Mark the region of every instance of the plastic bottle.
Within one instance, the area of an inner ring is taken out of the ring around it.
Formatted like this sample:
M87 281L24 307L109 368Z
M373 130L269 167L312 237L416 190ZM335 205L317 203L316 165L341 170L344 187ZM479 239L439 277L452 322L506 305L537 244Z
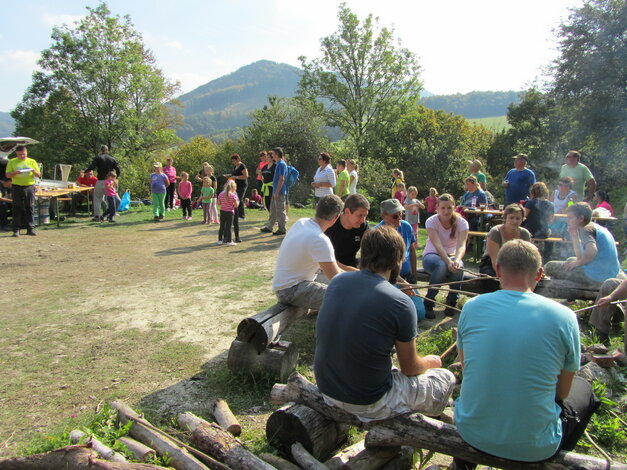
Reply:
M471 202L471 207L472 209L476 209L477 203L477 197L472 197Z

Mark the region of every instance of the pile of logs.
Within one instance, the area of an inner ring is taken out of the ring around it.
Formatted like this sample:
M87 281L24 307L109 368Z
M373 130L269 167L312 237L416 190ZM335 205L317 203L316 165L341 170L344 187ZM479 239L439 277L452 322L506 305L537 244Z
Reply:
M295 370L298 358L298 351L296 345L286 341L279 341L281 333L297 320L307 314L307 309L278 303L251 317L246 318L238 325L236 338L232 343L229 351L227 364L230 371L246 371L256 375L268 375L283 382Z

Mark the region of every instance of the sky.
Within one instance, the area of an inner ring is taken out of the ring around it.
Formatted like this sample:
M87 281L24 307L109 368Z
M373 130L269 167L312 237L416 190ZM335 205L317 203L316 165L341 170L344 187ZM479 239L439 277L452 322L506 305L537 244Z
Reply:
M370 13L379 18L379 24L393 29L402 46L415 53L422 68L421 76L425 89L434 94L465 93L471 91L522 90L541 79L546 68L557 55L557 43L554 31L569 16L569 9L581 7L583 0L346 0L348 7L362 19ZM320 39L337 31L339 0L176 0L108 0L107 4L113 14L129 15L166 76L180 83L181 94L250 63L263 59L299 66L298 56L313 58L320 56ZM30 84L41 52L52 44L51 31L54 26L71 25L86 13L86 6L96 7L100 0L0 0L5 20L0 30L0 111L12 111Z

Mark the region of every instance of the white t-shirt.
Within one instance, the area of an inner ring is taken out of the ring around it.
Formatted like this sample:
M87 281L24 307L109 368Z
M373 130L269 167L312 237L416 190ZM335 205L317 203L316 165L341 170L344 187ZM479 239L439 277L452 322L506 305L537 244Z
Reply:
M458 216L455 237L450 238L451 229L445 229L440 222L438 214L435 214L427 219L425 226L428 230L430 228L435 229L442 244L446 252L449 254L456 253L457 241L463 232L467 232L469 228L468 223L464 218ZM429 253L438 253L429 236L422 257Z
M353 178L352 182L349 183L349 193L352 194L356 194L356 188L358 180L358 174L356 170L354 170L349 173L349 177Z
M320 267L319 262L335 262L334 250L330 239L324 234L316 221L310 218L303 218L295 222L286 235L280 247L272 286L274 291L282 290L293 286L303 281L313 281Z
M320 167L317 169L313 179L314 183L331 183L331 187L325 187L315 188L315 197L322 197L334 194L334 190L336 183L336 176L334 171L331 165L327 164L322 170Z

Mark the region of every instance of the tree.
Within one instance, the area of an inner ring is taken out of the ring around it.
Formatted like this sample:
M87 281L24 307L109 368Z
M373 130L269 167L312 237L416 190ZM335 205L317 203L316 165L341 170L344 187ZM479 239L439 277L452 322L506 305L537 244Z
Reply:
M89 14L72 27L64 26L52 30L53 45L42 52L39 64L42 70L33 74L33 82L12 115L16 121L16 132L41 140L44 145L33 148L33 155L51 163L82 163L96 154L101 144L108 144L123 166L129 166L132 159L141 158L146 159L150 152L165 148L178 140L171 127L176 120L176 109L163 106L177 90L177 85L168 81L157 67L151 52L144 47L141 36L135 30L128 16L122 18L112 15L104 2L97 7L88 9Z
M299 87L300 95L312 99L321 99L325 102L324 115L330 125L339 127L354 141L360 158L367 155L368 133L389 123L393 114L397 115L404 105L417 103L421 87L419 76L420 69L413 53L395 43L393 31L384 27L374 31L379 22L370 15L361 23L356 15L343 2L340 6L338 17L340 25L336 33L321 40L322 57L309 61L303 55L299 59L304 70Z

